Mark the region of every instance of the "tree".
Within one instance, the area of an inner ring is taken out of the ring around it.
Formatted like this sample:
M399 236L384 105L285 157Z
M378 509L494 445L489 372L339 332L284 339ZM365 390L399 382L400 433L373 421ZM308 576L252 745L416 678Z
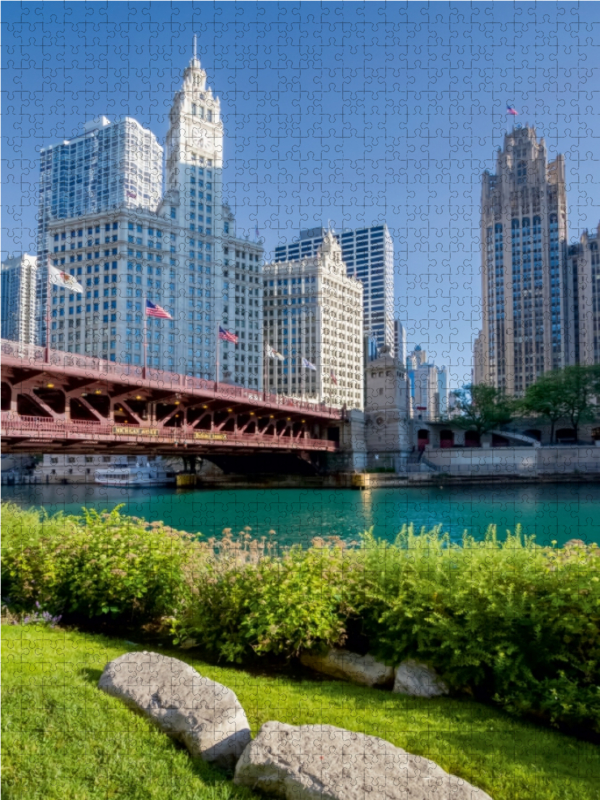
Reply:
M560 418L568 419L575 433L575 438L577 442L580 422L592 420L598 416L597 399L600 395L600 365L589 366L577 365L544 373L527 388L524 398L519 402L519 407L522 411L545 417L550 422L551 430L550 443L554 443L554 435L556 424Z
M597 395L600 388L600 377L598 366L583 366L579 365L567 367L562 371L564 377L563 398L565 412L564 416L569 419L575 433L575 439L578 444L579 423L586 421L590 421L598 417L598 407L596 403Z
M466 386L456 392L456 405L461 415L452 418L452 423L466 429L474 430L480 435L506 424L510 422L513 416L514 402L508 398L499 390L492 386L484 384Z
M525 395L518 404L519 409L525 413L544 417L550 422L550 444L553 444L556 424L559 419L566 416L565 393L565 380L563 370L555 370L544 374L534 383L527 388Z

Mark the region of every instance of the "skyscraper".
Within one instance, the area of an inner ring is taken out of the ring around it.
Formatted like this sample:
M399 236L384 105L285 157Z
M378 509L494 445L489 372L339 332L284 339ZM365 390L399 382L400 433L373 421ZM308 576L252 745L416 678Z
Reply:
M407 348L406 330L402 324L398 319L394 319L394 348L395 358L404 366L406 363L407 353L406 346Z
M544 139L538 142L534 127L516 128L505 136L503 151L498 152L496 174L484 172L482 180L481 224L483 321L478 353L480 360L475 371L484 381L511 395L519 396L545 371L563 367L573 362L573 321L572 296L568 289L566 273L567 214L564 159L561 154L548 164Z
M29 255L23 254L12 258L6 259L1 266L1 338L17 341L23 344L33 344L35 336L36 271L37 267L36 257Z
M580 241L568 248L568 278L570 282L570 291L573 297L574 305L574 363L585 365L600 364L600 224L595 231L582 233Z
M341 245L343 262L346 266L347 274L360 280L364 286L363 305L363 324L365 334L373 334L379 347L389 346L391 354L394 355L394 258L393 243L386 224L371 227L345 231L332 234ZM326 231L323 227L300 231L299 241L277 246L274 252L274 262L314 257L323 242Z
M175 95L166 142L166 192L162 194L162 168L159 174L159 189L140 199L126 175L137 172L127 165L125 179L119 172L124 166L118 158L107 167L118 186L126 186L125 193L110 196L100 209L70 216L75 209L67 208L69 216L52 219L45 211L44 240L39 244L54 266L72 274L85 287L83 296L52 288L50 346L122 362L214 379L218 360L219 379L258 389L262 388L262 245L236 237L234 216L222 199L222 166L223 134L219 102L206 86L206 74L195 56L184 72L182 88ZM232 327L240 339L237 348L221 342L217 360L216 331L219 324ZM173 319L145 318L145 299L161 305ZM141 147L144 136L155 136L142 128L130 142L129 134L124 144ZM62 193L68 190L58 185L57 204L63 208ZM47 280L44 274L41 284L45 310ZM110 152L118 156L121 150L111 145ZM100 130L111 128L107 120Z
M267 388L275 392L350 409L362 409L364 400L363 341L362 317L363 289L359 281L347 276L339 244L331 233L327 232L316 255L274 262L264 266L264 341L285 359L266 358Z
M448 389L447 372L445 367L439 368L434 364L427 361L427 354L420 346L416 346L414 350L409 354L406 360L409 391L412 401L412 411L416 418L426 420L434 420L446 414L448 410Z
M154 134L129 117L113 123L103 116L85 124L83 133L76 138L42 148L40 155L40 193L38 227L37 335L39 344L45 342L46 295L47 276L48 232L51 222L81 218L124 207L128 208L155 209L162 195L162 165L163 151Z

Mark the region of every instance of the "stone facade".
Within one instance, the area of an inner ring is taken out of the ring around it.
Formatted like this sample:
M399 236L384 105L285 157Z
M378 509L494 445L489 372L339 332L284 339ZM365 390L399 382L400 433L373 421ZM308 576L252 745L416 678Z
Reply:
M325 237L318 254L305 259L274 262L264 267L264 342L282 355L284 360L269 358L266 365L267 389L296 398L313 400L349 410L363 408L363 366L362 285L356 279L347 277L340 246L330 232ZM315 369L306 366L308 361Z

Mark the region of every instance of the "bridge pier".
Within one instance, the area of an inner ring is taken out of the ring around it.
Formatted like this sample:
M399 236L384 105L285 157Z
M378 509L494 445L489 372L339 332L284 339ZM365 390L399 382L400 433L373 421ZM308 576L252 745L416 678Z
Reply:
M327 473L362 472L367 466L367 454L365 432L365 416L363 412L358 410L353 410L346 413L346 418L339 423L339 447L338 451L326 454L326 469Z

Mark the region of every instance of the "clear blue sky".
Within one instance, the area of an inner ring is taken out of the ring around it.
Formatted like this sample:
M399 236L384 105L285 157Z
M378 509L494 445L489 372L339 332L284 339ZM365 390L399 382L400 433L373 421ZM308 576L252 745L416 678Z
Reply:
M495 152L514 121L504 113L508 102L520 110L519 124L534 124L547 143L550 159L561 151L567 159L570 238L600 221L600 126L598 122L600 74L600 3L164 3L14 3L2 4L3 132L2 255L35 250L35 238L39 148L79 133L85 121L99 115L135 117L164 143L172 98L191 55L192 35L199 34L199 57L221 102L225 128L225 195L235 210L239 232L252 235L257 224L268 252L300 231L331 220L338 229L387 222L395 242L396 315L407 325L409 346L420 343L437 363L449 366L452 386L470 380L472 342L480 320L479 207L481 171L494 168Z

